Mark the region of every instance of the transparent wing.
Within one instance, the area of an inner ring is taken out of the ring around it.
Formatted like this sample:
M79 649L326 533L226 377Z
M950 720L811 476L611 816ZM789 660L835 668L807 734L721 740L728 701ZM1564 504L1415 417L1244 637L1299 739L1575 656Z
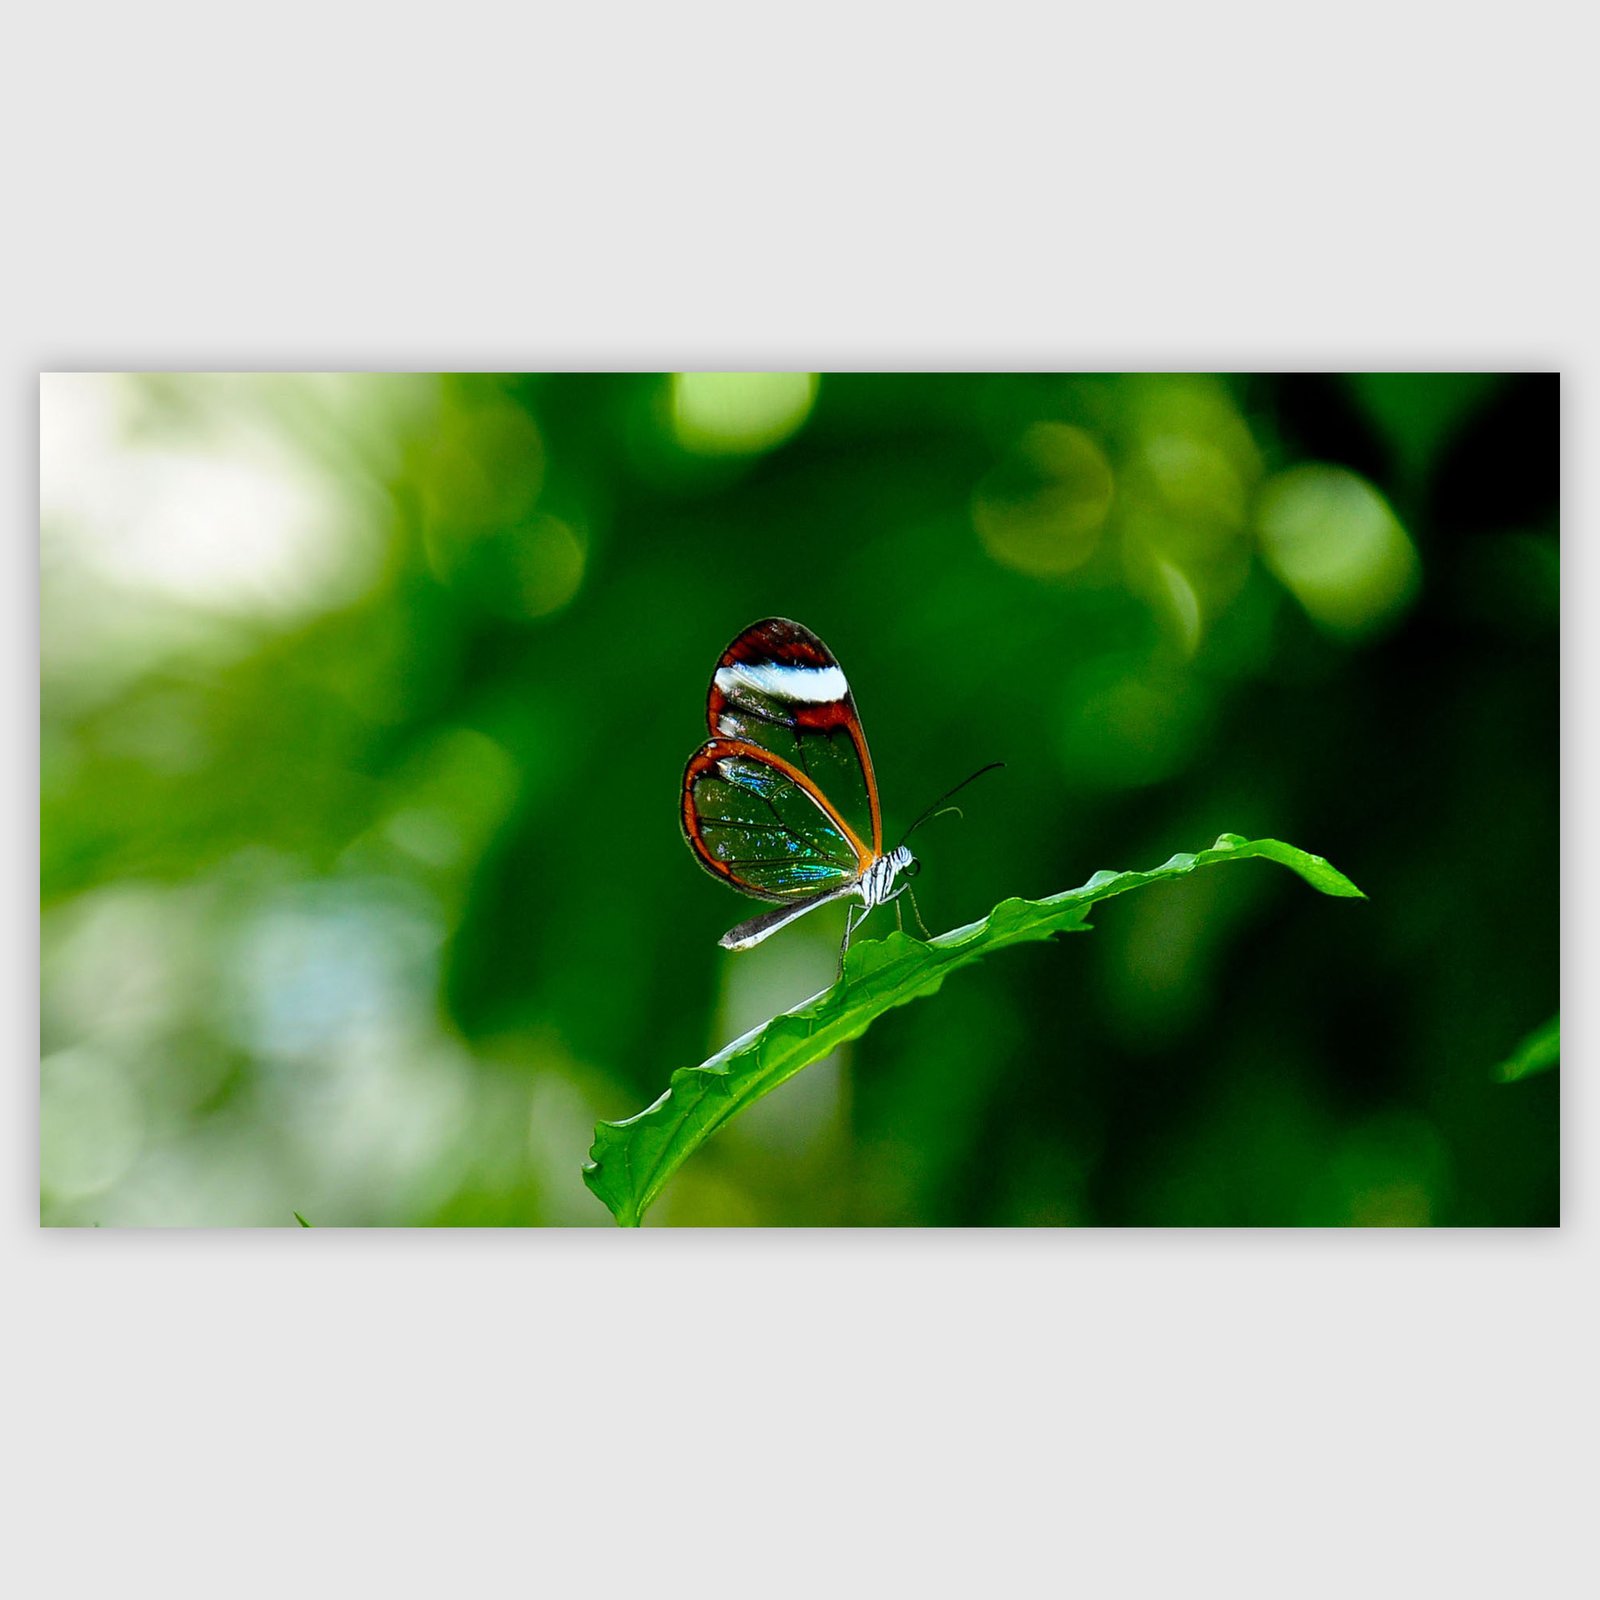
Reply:
M768 618L744 630L722 654L708 693L708 721L711 734L766 749L806 777L857 842L869 847L874 856L882 853L882 831L875 777L854 699L839 663L820 638L804 626L782 618Z
M871 859L803 772L763 748L742 740L712 739L693 755L684 772L680 818L686 841L707 870L745 892L771 901L786 901L846 889L858 879Z

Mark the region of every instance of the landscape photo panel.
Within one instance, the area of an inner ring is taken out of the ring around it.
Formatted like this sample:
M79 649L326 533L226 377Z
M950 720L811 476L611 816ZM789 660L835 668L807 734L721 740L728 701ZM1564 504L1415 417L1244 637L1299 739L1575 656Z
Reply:
M1559 1224L1560 377L1552 373L696 373L47 373L40 379L41 835L40 1223L54 1227L1497 1227Z

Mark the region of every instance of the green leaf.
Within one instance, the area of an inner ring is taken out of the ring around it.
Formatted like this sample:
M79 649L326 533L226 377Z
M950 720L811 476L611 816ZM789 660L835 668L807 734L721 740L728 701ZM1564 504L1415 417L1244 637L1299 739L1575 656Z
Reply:
M302 1228L311 1228L313 1225L308 1222L297 1210L292 1213Z
M1008 898L983 919L924 942L897 931L883 939L852 944L841 979L829 989L742 1036L700 1066L676 1071L661 1098L625 1122L599 1122L583 1179L623 1226L637 1226L669 1177L713 1133L740 1110L847 1041L860 1036L883 1012L936 991L948 973L1005 947L1086 929L1094 904L1144 885L1183 877L1199 866L1258 857L1289 867L1322 893L1364 899L1359 889L1323 859L1272 839L1251 841L1225 833L1209 851L1176 855L1160 867L1144 872L1098 872L1080 888L1037 901Z
M1560 1020L1558 1014L1524 1038L1513 1053L1495 1069L1495 1077L1502 1082L1513 1082L1558 1064L1560 1053Z

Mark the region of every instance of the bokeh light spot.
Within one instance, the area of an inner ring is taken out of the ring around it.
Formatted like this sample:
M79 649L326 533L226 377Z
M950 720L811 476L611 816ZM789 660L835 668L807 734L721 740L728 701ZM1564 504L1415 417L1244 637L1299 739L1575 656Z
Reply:
M1167 779L1183 769L1196 753L1208 722L1209 702L1189 677L1149 671L1132 662L1105 658L1089 663L1068 681L1062 740L1063 762L1069 778L1076 783L1109 789L1141 787Z
M469 863L503 821L515 795L520 777L517 763L499 743L476 730L456 726L421 744L404 772L398 776L393 789L394 806L381 827L384 838L414 861L439 870L457 869Z
M1383 496L1365 479L1343 467L1315 464L1291 468L1264 485L1257 507L1257 526L1265 562L1315 621L1334 634L1357 635L1378 627L1400 613L1419 586L1420 562L1409 537Z
M288 376L262 375L245 384L215 375L185 376L205 414L205 426L175 435L163 420L158 389L121 374L45 374L41 380L41 557L49 577L90 575L128 597L158 597L219 613L293 614L331 608L363 593L381 566L386 505L373 483L358 470L330 470L276 423L274 407L294 403L301 391Z
M582 584L586 563L585 545L570 524L547 514L500 537L501 561L507 582L499 592L500 608L531 619L550 617L570 604Z
M501 397L475 397L470 401L454 400L445 410L427 449L421 496L424 553L436 578L451 583L460 567L472 559L478 542L530 521L546 475L546 448L537 424L527 410Z
M1202 608L1194 587L1181 569L1170 562L1157 557L1154 568L1156 585L1164 614L1185 656L1192 657L1198 649L1202 635Z
M1332 1157L1328 1174L1333 1189L1322 1199L1333 1208L1330 1219L1341 1225L1368 1227L1420 1227L1432 1224L1442 1195L1449 1186L1448 1157L1436 1130L1430 1122L1407 1112L1383 1113L1348 1131Z
M1112 469L1097 441L1084 430L1064 423L1042 422L1030 426L1011 455L981 483L974 498L973 519L984 546L996 561L1033 576L1050 577L1068 574L1082 565L1094 554L1116 490Z
M838 919L815 914L787 940L772 939L724 966L723 990L713 1039L720 1040L740 1036L792 1002L792 996L824 990L835 976L839 938ZM820 1149L839 1136L844 1094L841 1053L834 1051L771 1097L750 1107L737 1128L730 1130L730 1148L759 1151L763 1163L781 1166Z
M127 1173L138 1156L144 1140L144 1115L139 1095L120 1064L112 1056L85 1047L56 1053L41 1065L40 1155L42 1192L57 1201L82 1200L105 1192Z
M507 401L482 401L469 405L458 404L447 409L432 443L423 500L429 523L459 530L486 530L522 519L529 513L539 494L545 471L545 448L537 424L526 410Z
M771 449L797 431L813 409L819 382L817 374L792 372L693 372L673 374L671 404L672 425L678 442L685 450L702 455L748 455Z
M1223 548L1243 528L1247 505L1247 486L1226 454L1208 441L1166 433L1146 441L1139 462L1170 547L1190 553L1211 555Z

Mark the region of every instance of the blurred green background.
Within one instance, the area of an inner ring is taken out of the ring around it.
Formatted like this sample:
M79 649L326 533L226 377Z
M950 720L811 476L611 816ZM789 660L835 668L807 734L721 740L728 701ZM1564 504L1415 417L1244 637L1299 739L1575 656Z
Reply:
M1372 898L1331 903L1267 866L1209 872L1102 907L1093 934L997 956L768 1097L695 1156L650 1215L653 1224L1551 1224L1559 1219L1558 1072L1500 1085L1493 1068L1559 1007L1559 381L1555 376L49 375L41 383L41 1215L51 1225L329 1224L610 1225L579 1177L595 1121L642 1109L680 1068L832 980L843 908L822 910L749 954L724 954L717 935L760 908L705 876L678 837L677 792L717 655L740 628L769 613L799 618L828 640L853 682L893 836L938 792L990 759L1009 763L919 836L918 900L934 929L1237 833L1275 836L1327 856Z

